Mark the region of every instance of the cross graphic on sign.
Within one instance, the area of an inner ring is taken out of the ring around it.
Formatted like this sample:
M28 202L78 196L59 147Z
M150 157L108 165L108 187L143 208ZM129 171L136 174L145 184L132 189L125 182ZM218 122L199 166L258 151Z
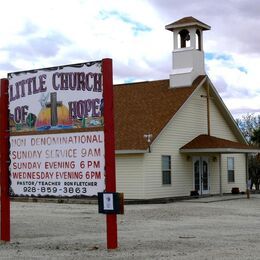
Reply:
M56 126L58 122L58 115L57 108L60 106L62 106L62 101L57 101L57 94L56 92L52 92L51 94L50 92L50 102L46 103L46 107L50 107L51 111L51 126Z

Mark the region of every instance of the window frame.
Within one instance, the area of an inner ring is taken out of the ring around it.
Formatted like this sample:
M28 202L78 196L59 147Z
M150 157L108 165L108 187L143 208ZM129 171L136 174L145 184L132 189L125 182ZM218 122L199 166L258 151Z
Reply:
M234 183L235 181L235 161L234 157L227 157L227 175L228 183ZM232 161L232 164L228 163L231 161ZM229 168L231 164L231 166L233 167Z
M171 178L172 172L172 163L171 156L169 155L162 155L161 158L161 162L162 178L162 185L171 185L172 181L171 183L172 176ZM167 167L165 167L164 160L165 159L167 159Z

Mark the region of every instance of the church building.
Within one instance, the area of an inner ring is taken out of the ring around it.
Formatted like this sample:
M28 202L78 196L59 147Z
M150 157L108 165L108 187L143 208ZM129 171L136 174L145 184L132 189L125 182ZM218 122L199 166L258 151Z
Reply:
M225 105L205 71L203 45L203 33L211 28L210 26L192 17L185 17L164 27L173 34L172 70L169 79L114 85L115 136L116 142L116 163L117 191L124 193L126 199L148 199L169 198L183 196L190 196L190 194L208 195L230 193L233 188L237 188L241 191L246 191L247 175L247 154L259 152L259 149L250 147L238 127L231 114Z

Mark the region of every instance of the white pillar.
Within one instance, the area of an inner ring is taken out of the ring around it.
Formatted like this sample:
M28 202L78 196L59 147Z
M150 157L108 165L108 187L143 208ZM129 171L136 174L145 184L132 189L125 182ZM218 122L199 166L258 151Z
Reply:
M222 162L221 161L222 157L221 159L221 154L219 154L219 188L220 196L223 196L222 185L222 163L221 165Z
M195 28L191 28L190 30L189 28L190 36L190 45L192 48L196 49L196 29Z
M245 157L246 163L246 191L247 197L248 199L250 198L250 194L249 179L248 164L248 154L247 152L245 156L246 158Z

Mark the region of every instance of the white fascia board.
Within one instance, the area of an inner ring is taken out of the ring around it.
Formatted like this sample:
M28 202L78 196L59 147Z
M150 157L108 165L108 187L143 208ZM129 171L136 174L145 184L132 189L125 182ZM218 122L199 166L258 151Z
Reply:
M115 154L143 154L148 152L148 150L115 150Z
M260 151L260 149L247 149L229 148L203 148L201 149L180 149L180 152L183 153L259 153Z
M175 29L187 27L197 26L201 27L206 30L210 30L211 28L212 27L205 24L198 22L194 23L196 22L189 22L187 23L180 24L178 25L174 25L174 28L170 28L168 25L168 28L165 29L168 29L169 27L171 30Z

